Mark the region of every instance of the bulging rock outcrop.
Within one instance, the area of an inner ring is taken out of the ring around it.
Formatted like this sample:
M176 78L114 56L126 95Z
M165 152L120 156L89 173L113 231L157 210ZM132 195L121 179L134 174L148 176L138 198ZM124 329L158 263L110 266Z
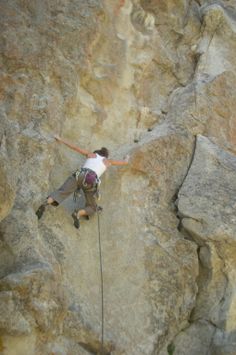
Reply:
M0 353L4 355L77 355L90 354L137 355L196 354L233 355L236 338L235 293L234 289L236 264L235 235L236 148L235 89L236 66L235 55L236 7L234 1L150 0L24 1L13 0L0 3L1 40L0 75L0 311ZM71 212L83 203L83 195L75 202L71 197L57 208L49 207L40 222L34 213L46 196L83 163L83 158L54 140L55 133L90 151L106 145L116 160L131 155L128 167L111 167L102 178L101 193L102 214L81 222L79 232L74 228ZM101 233L104 289L104 341L102 350L101 325L101 290L98 235L98 221Z

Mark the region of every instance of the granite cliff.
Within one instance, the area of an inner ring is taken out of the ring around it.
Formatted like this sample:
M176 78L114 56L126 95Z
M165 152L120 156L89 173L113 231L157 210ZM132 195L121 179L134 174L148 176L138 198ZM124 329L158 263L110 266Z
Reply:
M8 0L0 0L1 35L0 40L0 266L0 355L73 355L101 353L101 302L97 218L82 222L79 233L73 226L71 212L77 205L71 198L57 208L50 207L41 220L37 220L35 211L45 197L62 183L66 177L83 163L83 157L54 141L53 135L58 134L83 148L91 150L107 146L116 160L130 154L130 166L121 168L113 167L105 173L101 186L103 212L100 216L104 285L104 354L122 355L201 355L235 355L236 329L236 216L236 99L236 6L233 0Z

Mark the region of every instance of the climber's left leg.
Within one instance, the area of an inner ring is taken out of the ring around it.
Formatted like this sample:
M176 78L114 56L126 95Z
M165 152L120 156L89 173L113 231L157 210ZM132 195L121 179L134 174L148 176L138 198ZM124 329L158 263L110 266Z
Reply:
M46 207L50 205L55 207L59 205L62 201L70 195L77 189L78 185L78 184L74 175L68 177L61 187L50 194L45 201L38 209L36 212L38 219L40 219L45 211Z

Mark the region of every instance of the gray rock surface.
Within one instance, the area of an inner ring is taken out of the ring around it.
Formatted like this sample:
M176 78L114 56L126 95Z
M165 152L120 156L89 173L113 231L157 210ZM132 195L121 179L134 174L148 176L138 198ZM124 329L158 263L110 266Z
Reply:
M233 331L235 322L235 293L234 289L235 247L235 233L236 227L235 223L236 187L235 179L236 173L236 156L221 149L204 136L198 136L194 158L187 176L180 190L178 198L178 208L181 221L181 230L187 232L189 238L195 241L199 246L198 252L199 256L198 292L195 306L191 315L191 328L192 338L196 336L199 349L204 348L202 352L207 354L209 350L217 354L231 354L234 341ZM193 326L200 321L207 322L210 326L209 331L205 330L201 336L198 330ZM189 342L184 333L177 336L177 345ZM206 344L204 339L207 335L210 343ZM228 342L222 341L223 337Z

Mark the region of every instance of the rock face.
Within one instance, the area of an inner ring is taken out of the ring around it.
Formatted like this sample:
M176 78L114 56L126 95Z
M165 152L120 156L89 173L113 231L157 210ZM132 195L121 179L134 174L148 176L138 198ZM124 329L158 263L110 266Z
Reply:
M236 159L235 155L228 153L212 143L205 137L199 136L198 138L193 162L179 194L178 207L181 220L181 231L186 232L190 239L195 241L198 245L199 263L198 292L195 305L191 315L191 326L184 332L179 334L176 339L176 352L183 354L183 349L188 348L189 341L194 337L194 353L206 353L210 347L213 354L230 354L235 352L232 333L235 326L235 313L234 309L235 299L234 283L235 261L235 207L236 203L235 194L236 186L235 182L236 164Z
M1 41L0 76L0 353L4 355L77 355L102 353L118 355L191 354L235 355L236 330L235 297L236 267L236 197L236 121L235 117L236 41L236 7L234 1L147 0L92 0L28 1L0 1ZM39 222L34 212L48 194L62 183L66 177L83 163L83 158L54 140L53 134L59 134L75 144L92 151L106 145L116 160L130 154L129 167L112 167L105 173L101 183L103 214L81 222L79 232L74 227L70 212L83 204L83 195L76 203L70 198L57 208L50 207ZM101 292L98 235L98 221L101 233L104 289L104 344L101 343Z

